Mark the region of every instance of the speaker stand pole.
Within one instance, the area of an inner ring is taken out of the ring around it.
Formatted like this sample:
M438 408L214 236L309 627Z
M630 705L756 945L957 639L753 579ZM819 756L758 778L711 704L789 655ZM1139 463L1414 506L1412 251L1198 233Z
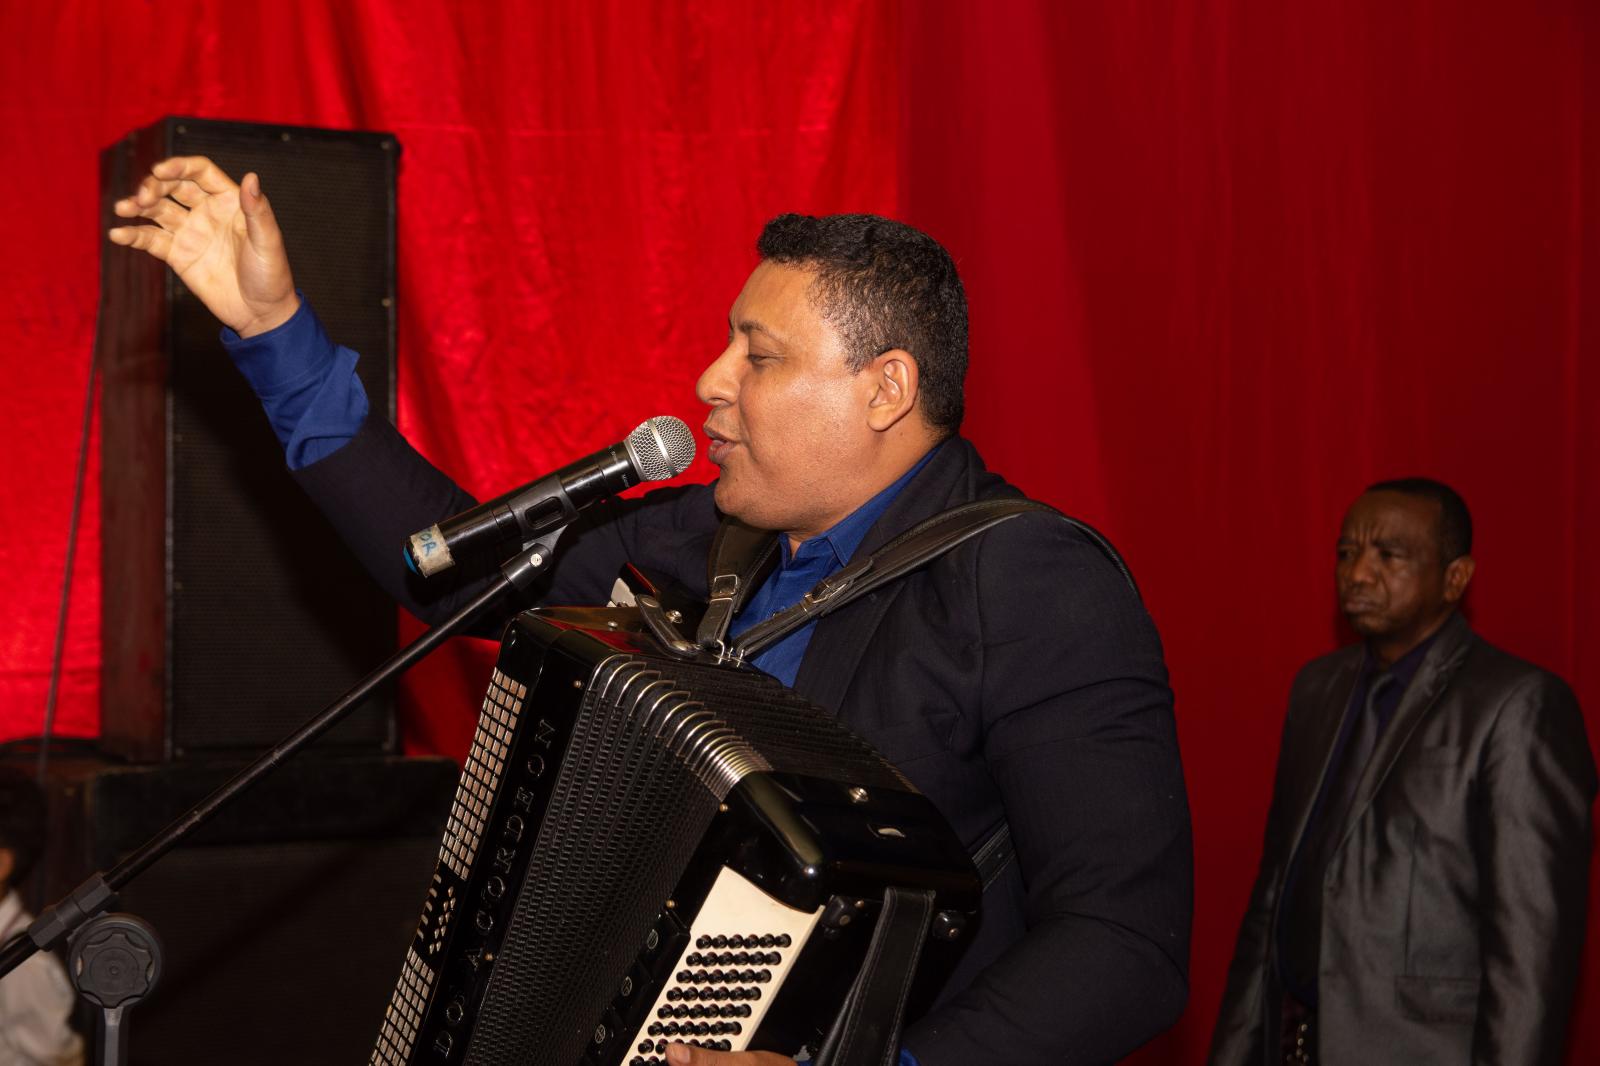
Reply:
M0 952L0 980L38 950L50 950L114 903L115 893L196 830L210 818L345 717L377 689L426 656L508 592L526 590L551 561L556 540L562 531L558 528L528 545L500 567L501 576L453 616L431 629L374 670L330 706L271 749L106 872L96 872L61 900L41 911L24 936L18 936Z

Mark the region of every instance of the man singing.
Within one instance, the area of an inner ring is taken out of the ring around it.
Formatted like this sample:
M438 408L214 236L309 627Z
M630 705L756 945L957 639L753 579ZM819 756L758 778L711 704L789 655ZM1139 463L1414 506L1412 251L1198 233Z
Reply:
M1111 1062L1173 1023L1184 1006L1191 902L1190 828L1167 678L1157 634L1135 591L1101 550L1059 516L1039 512L1011 520L768 648L755 663L839 716L895 763L940 810L970 849L1008 822L1016 856L985 892L980 931L935 1004L904 1031L902 1062L937 1064ZM721 470L714 485L666 489L592 509L566 534L538 598L548 604L603 604L624 561L664 574L704 598L708 547L723 514L778 536L780 560L734 620L736 632L799 600L817 581L928 517L963 502L1016 494L960 435L967 324L964 291L948 253L926 234L880 217L782 215L763 230L757 265L730 310L726 346L698 380L711 459ZM391 594L423 618L440 618L479 587L464 581L442 592L405 573L398 550L408 536L475 502L413 451L385 419L369 417L350 351L333 345L295 291L278 226L254 174L238 185L202 157L162 161L116 212L153 223L113 228L110 238L166 261L226 326L225 345L262 399L296 476ZM707 1065L788 1061L769 1051L737 1054L674 1047L669 1061Z

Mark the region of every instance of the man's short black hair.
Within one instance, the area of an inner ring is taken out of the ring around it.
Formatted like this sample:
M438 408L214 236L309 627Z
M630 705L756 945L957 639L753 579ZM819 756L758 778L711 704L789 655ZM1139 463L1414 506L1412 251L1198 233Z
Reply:
M841 334L847 347L848 368L858 372L883 352L903 348L918 363L922 416L936 429L948 435L958 429L964 413L963 386L967 363L967 309L963 286L950 255L936 240L911 226L875 215L857 214L816 217L789 213L775 218L764 227L756 247L763 260L815 269L818 276L813 291L820 312Z
M13 889L25 880L43 851L46 833L46 807L44 795L35 780L12 768L0 768L0 848L9 849L13 855L13 867L8 883Z
M1439 530L1441 561L1446 564L1471 553L1473 533L1470 513L1462 497L1448 485L1434 479L1422 477L1409 477L1378 482L1368 487L1367 492L1387 491L1432 500L1438 504L1440 511Z

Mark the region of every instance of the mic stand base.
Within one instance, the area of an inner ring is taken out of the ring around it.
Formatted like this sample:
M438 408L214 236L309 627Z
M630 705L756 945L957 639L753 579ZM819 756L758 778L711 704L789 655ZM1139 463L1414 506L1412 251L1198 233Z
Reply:
M152 926L133 915L111 913L87 922L75 937L68 961L69 976L81 997L101 1010L97 1027L96 1066L126 1066L128 1059L128 1030L125 1013L145 998L156 987L162 968L161 943Z

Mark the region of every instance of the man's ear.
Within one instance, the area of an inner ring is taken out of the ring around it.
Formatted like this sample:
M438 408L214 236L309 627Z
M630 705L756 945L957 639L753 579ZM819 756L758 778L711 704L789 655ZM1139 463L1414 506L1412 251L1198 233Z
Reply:
M892 349L878 356L866 369L872 389L867 410L869 427L880 432L887 430L915 410L918 397L919 380L917 363L909 353L901 349Z
M1455 559L1448 564L1445 571L1444 598L1447 603L1454 604L1461 600L1475 572L1475 563L1471 556L1465 554Z

